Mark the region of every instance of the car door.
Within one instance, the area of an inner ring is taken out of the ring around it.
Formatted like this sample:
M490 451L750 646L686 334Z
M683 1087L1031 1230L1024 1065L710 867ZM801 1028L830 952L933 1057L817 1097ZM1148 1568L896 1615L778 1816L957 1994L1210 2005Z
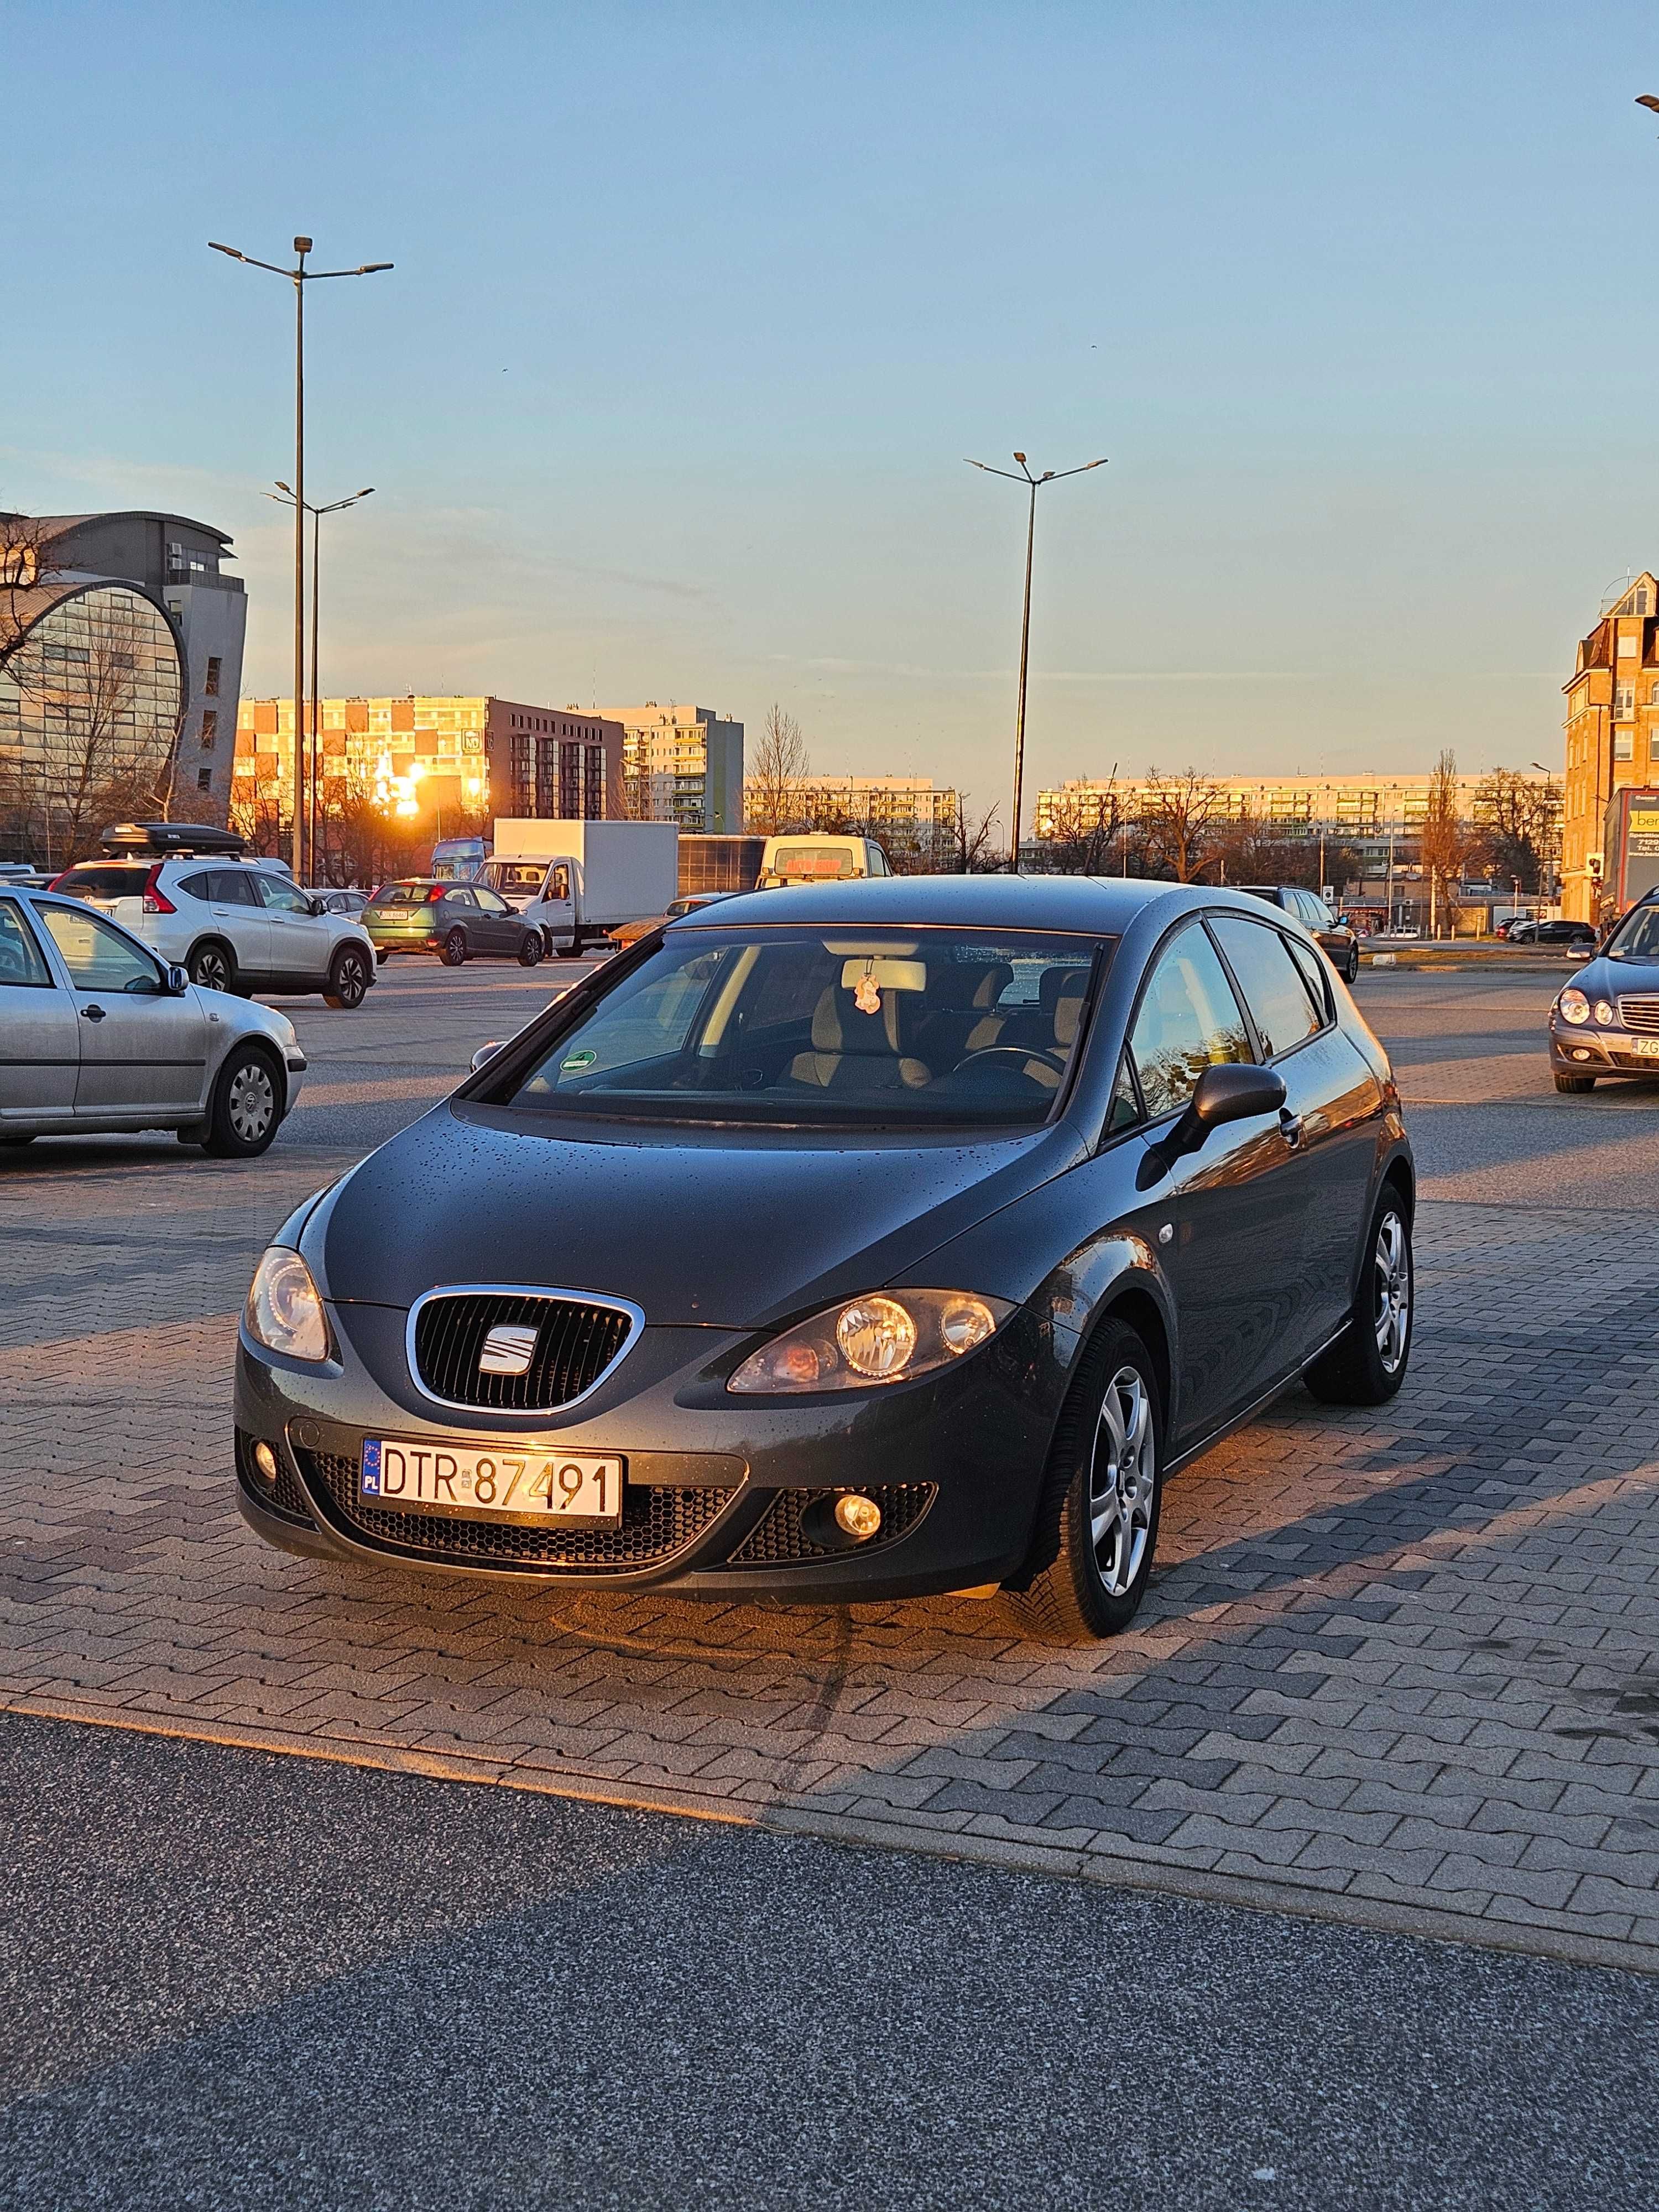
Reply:
M556 946L573 943L576 924L573 885L573 865L568 859L558 859L549 864L538 896L527 915L540 927L547 942Z
M335 937L328 917L313 913L311 898L289 881L262 872L254 872L253 879L267 918L270 933L270 969L274 977L314 984L326 981Z
M504 900L483 886L474 885L471 891L481 913L481 932L486 933L489 950L507 955L516 955L525 931L520 918Z
M1301 1342L1301 1221L1284 1202L1282 1175L1292 1155L1278 1114L1222 1125L1170 1170L1175 1241L1164 1256L1176 1296L1179 1326L1176 1444L1183 1449L1224 1425L1295 1363L1289 1346ZM1129 1053L1150 1123L1168 1122L1183 1109L1206 1066L1254 1059L1254 1041L1230 979L1200 919L1194 918L1165 941L1151 966L1129 1034Z
M80 1053L78 1012L65 982L54 974L21 902L0 896L0 1124L60 1116L67 1122L73 1115Z
M254 870L246 867L216 869L208 874L209 910L218 932L230 942L240 975L249 981L263 981L270 971L270 927L254 884Z
M436 927L441 937L447 937L451 929L460 924L465 930L469 955L476 955L489 949L483 942L483 919L473 892L465 886L453 886L446 890L439 906Z
M193 987L177 996L167 991L165 972L155 956L116 926L76 906L51 902L38 910L66 975L77 1018L79 1062L74 1111L78 1118L141 1111L184 1118L201 1106L205 1094L208 1020Z
M1252 1021L1261 1056L1285 1082L1287 1101L1280 1121L1291 1154L1276 1178L1283 1206L1296 1220L1301 1294L1296 1321L1285 1332L1286 1365L1310 1358L1340 1328L1352 1299L1353 1267L1364 1219L1376 1149L1376 1120L1385 1104L1375 1074L1335 1024L1328 977L1309 946L1263 919L1214 914L1208 923Z

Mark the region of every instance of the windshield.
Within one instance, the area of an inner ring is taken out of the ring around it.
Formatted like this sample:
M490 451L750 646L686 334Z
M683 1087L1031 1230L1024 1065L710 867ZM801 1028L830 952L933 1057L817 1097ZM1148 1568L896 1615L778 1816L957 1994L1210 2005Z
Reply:
M799 879L850 878L863 873L851 848L800 846L779 848L771 864L774 872Z
M1115 940L945 930L710 930L679 931L562 1032L544 1055L491 1103L538 1110L656 1121L741 1121L798 1127L1037 1126L1049 1115L1078 1045L1096 969Z
M1644 905L1629 914L1605 948L1607 957L1659 963L1659 905Z
M546 871L546 864L542 862L495 862L488 863L472 879L504 894L523 893L533 896L539 889Z

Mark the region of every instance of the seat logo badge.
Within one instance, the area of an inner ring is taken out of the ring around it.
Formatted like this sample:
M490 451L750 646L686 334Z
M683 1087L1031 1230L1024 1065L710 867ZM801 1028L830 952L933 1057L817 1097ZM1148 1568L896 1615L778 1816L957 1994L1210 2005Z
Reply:
M536 1347L538 1331L534 1327L514 1325L498 1325L489 1330L478 1362L478 1373L514 1376L522 1376L528 1371Z

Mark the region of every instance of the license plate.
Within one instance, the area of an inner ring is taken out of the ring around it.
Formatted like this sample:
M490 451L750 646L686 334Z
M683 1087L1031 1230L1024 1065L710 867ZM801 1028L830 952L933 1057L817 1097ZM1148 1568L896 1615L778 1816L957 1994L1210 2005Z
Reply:
M535 1444L507 1443L484 1447L367 1438L362 1449L358 1495L363 1502L391 1510L535 1522L552 1520L590 1525L621 1522L623 1462L617 1457L562 1454Z
M1632 1048L1638 1056L1659 1058L1659 1036L1642 1036L1632 1038Z

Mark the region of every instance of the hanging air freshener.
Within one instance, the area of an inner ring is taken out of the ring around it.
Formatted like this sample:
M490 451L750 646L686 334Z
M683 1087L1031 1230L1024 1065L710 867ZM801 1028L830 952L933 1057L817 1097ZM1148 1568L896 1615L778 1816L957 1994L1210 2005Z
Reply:
M867 960L865 971L856 982L854 994L854 1003L859 1011L867 1015L875 1015L880 1013L882 1003L879 987L873 975L873 957Z

